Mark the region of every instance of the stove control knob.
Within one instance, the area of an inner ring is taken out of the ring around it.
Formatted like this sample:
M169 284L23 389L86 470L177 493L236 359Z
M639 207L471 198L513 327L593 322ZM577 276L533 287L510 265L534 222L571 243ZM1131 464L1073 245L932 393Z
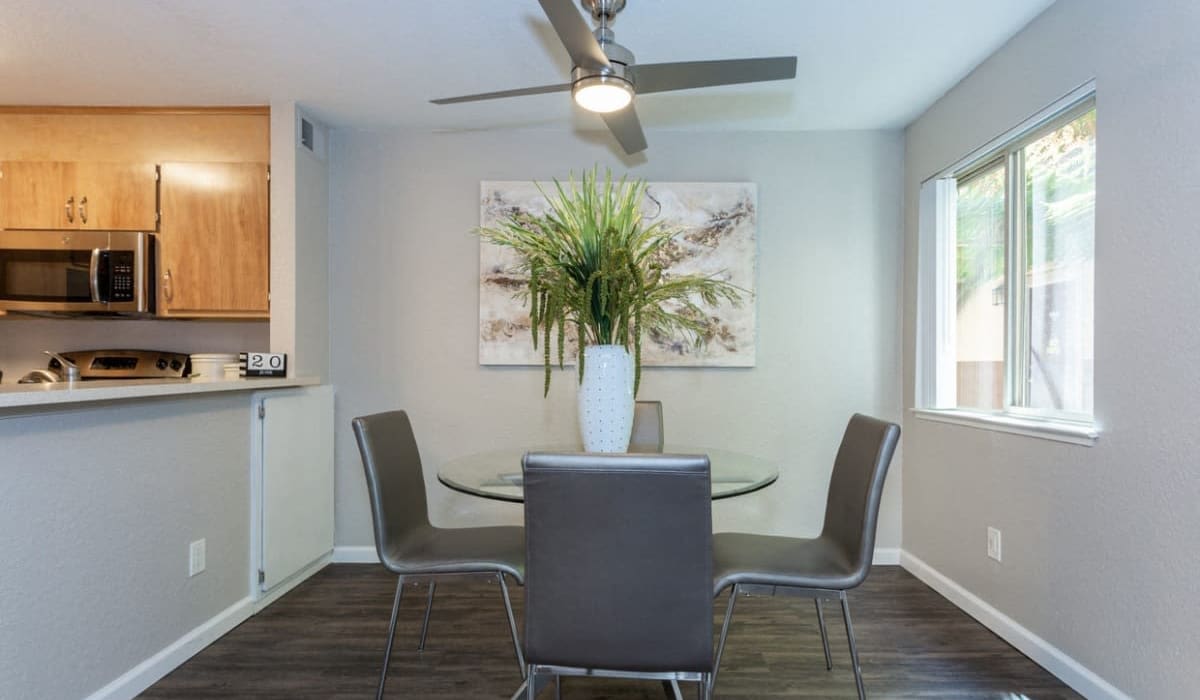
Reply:
M156 363L156 368L161 371L166 369L168 365L167 359L163 358L159 358Z
M181 369L182 363L177 359L175 359L170 362L170 367L173 371L177 371Z

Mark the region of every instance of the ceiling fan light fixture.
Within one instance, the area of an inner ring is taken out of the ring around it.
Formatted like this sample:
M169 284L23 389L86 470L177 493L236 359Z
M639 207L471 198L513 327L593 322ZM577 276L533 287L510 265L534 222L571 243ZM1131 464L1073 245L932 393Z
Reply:
M617 111L629 105L634 98L634 89L630 82L620 77L612 75L595 75L577 79L572 86L573 100L581 107L591 112L606 113Z

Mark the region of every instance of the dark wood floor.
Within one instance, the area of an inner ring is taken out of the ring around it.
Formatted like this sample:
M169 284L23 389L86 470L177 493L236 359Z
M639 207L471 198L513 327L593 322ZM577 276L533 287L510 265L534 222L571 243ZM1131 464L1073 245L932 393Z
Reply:
M396 579L377 566L333 564L193 658L142 694L142 698L369 698L375 690ZM876 567L866 583L850 596L867 693L871 698L1079 698L1073 691L899 567ZM389 698L508 698L520 683L498 587L481 579L445 579L439 584L426 651L416 651L426 588L418 584L406 589L387 689ZM788 597L752 597L739 600L716 692L718 698L827 698L856 696L837 605L826 605L835 668L826 672L812 601ZM563 685L563 697L663 700L663 689L656 683L619 680L567 679ZM522 589L513 585L514 605L520 623ZM719 624L726 600L714 604L714 624Z

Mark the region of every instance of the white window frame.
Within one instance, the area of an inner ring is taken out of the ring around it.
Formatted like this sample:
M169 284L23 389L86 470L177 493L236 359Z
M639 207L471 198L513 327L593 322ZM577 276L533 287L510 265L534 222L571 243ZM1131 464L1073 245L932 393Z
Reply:
M1023 389L1015 378L1022 376L1019 364L1027 354L1021 350L1025 335L1019 314L1006 312L1004 409L995 412L956 407L956 364L950 360L956 356L955 313L953 304L939 304L939 300L954 298L956 281L954 273L957 184L956 176L968 176L1004 158L1009 180L1006 184L1006 213L1012 230L1012 218L1021 215L1024 186L1012 180L1020 175L1021 148L1057 127L1095 107L1095 83L1091 80L922 183L919 196L918 245L916 404L912 411L919 418L1091 446L1099 438L1099 428L1093 415L1073 414L1015 406ZM1018 270L1024 256L1022 235L1013 246L1009 235L1006 239L1006 270ZM1026 292L1023 285L1006 283L1006 309L1024 308Z

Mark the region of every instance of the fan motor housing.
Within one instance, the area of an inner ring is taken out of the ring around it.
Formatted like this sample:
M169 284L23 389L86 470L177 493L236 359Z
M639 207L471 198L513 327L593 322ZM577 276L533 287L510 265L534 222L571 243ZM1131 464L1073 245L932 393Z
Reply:
M599 42L602 50L611 63L629 67L635 63L635 56L629 49L613 41L613 33L609 30L605 28L597 28L594 33L598 42Z
M626 5L626 0L581 0L581 5L592 14L594 18L599 19L603 17L610 19L614 18Z
M635 85L631 75L628 75L624 64L613 61L610 69L600 70L587 69L579 67L573 68L571 77L573 85L584 79L597 77L604 78L603 82L619 82L627 84L632 87Z

